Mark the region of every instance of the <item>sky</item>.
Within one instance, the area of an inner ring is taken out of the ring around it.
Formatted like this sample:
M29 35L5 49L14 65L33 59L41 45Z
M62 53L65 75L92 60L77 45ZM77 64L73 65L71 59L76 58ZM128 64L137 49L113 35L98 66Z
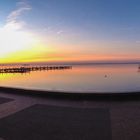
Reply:
M0 63L28 62L41 62L64 61L64 62L71 61L139 61L140 59L140 0L71 0L0 0Z

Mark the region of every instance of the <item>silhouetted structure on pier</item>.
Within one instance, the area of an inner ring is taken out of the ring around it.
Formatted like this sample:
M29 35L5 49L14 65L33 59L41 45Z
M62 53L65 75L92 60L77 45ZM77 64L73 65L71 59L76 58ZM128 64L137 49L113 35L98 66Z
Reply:
M36 71L51 70L59 70L70 69L73 67L71 66L42 66L44 67L39 66L41 67L37 66L35 67L26 67L12 68L2 68L0 69L0 73L28 73L32 71Z

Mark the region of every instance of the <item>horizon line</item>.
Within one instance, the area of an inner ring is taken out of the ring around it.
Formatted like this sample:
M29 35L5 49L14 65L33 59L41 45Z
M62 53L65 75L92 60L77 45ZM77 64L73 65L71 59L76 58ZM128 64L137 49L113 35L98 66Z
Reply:
M140 64L140 60L103 60L105 61L101 60L95 61L90 60L92 61L50 61L46 62L48 61L40 62L42 61L34 62L18 62L4 63L0 63L0 65L6 65L10 64L8 65L17 64Z

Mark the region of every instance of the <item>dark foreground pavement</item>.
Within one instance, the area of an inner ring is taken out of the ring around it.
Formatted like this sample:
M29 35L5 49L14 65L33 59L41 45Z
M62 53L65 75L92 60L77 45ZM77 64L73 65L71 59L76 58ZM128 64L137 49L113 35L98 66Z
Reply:
M0 140L140 140L140 100L138 99L129 100L124 98L119 100L119 99L114 100L114 99L97 100L93 98L91 100L87 99L71 99L43 97L39 96L34 96L24 95L19 92L19 94L14 94L1 92L0 95Z
M44 105L35 105L33 106L28 108L0 120L0 136L6 140L47 140L45 139L54 140L95 140L93 139L100 140L111 140L111 134L110 119L109 110L107 109L102 109L98 108L94 109L83 109L77 108L59 107L55 107Z

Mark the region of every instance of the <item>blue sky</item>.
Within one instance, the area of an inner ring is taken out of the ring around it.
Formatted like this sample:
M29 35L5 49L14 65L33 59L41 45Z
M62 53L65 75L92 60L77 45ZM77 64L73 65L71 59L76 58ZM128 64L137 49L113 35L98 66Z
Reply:
M48 27L57 28L61 30L66 29L73 31L74 30L85 33L87 35L92 39L119 39L129 40L130 38L135 40L139 39L140 35L140 31L139 27L140 23L140 1L138 0L82 0L29 0L27 1L31 5L32 9L31 11L21 16L29 25L33 27L34 30L39 29L47 28ZM20 0L1 0L0 5L0 17L1 25L5 20L6 16L13 10L16 8L16 4Z
M61 30L66 30L82 32L84 37L87 35L88 37L92 39L103 40L132 40L138 40L140 36L140 28L139 30L140 22L140 1L136 0L81 0L44 0L38 0L40 1L35 0L31 0L30 3L32 5L33 9L32 13L29 14L31 15L25 15L29 17L28 21L37 28L44 28L48 27L57 28Z
M97 53L107 55L111 54L126 55L130 55L131 57L130 59L136 56L136 59L139 59L140 53L140 2L139 0L0 0L0 25L2 26L5 24L7 16L18 7L17 4L19 2L23 2L27 4L31 7L31 10L23 13L17 19L26 22L26 26L22 29L32 32L37 35L41 37L44 41L49 42L48 44L60 44L55 47L60 50L63 48L71 45L72 49L76 49L82 52L80 53L86 53L93 52L93 54ZM79 47L82 43L81 48Z

